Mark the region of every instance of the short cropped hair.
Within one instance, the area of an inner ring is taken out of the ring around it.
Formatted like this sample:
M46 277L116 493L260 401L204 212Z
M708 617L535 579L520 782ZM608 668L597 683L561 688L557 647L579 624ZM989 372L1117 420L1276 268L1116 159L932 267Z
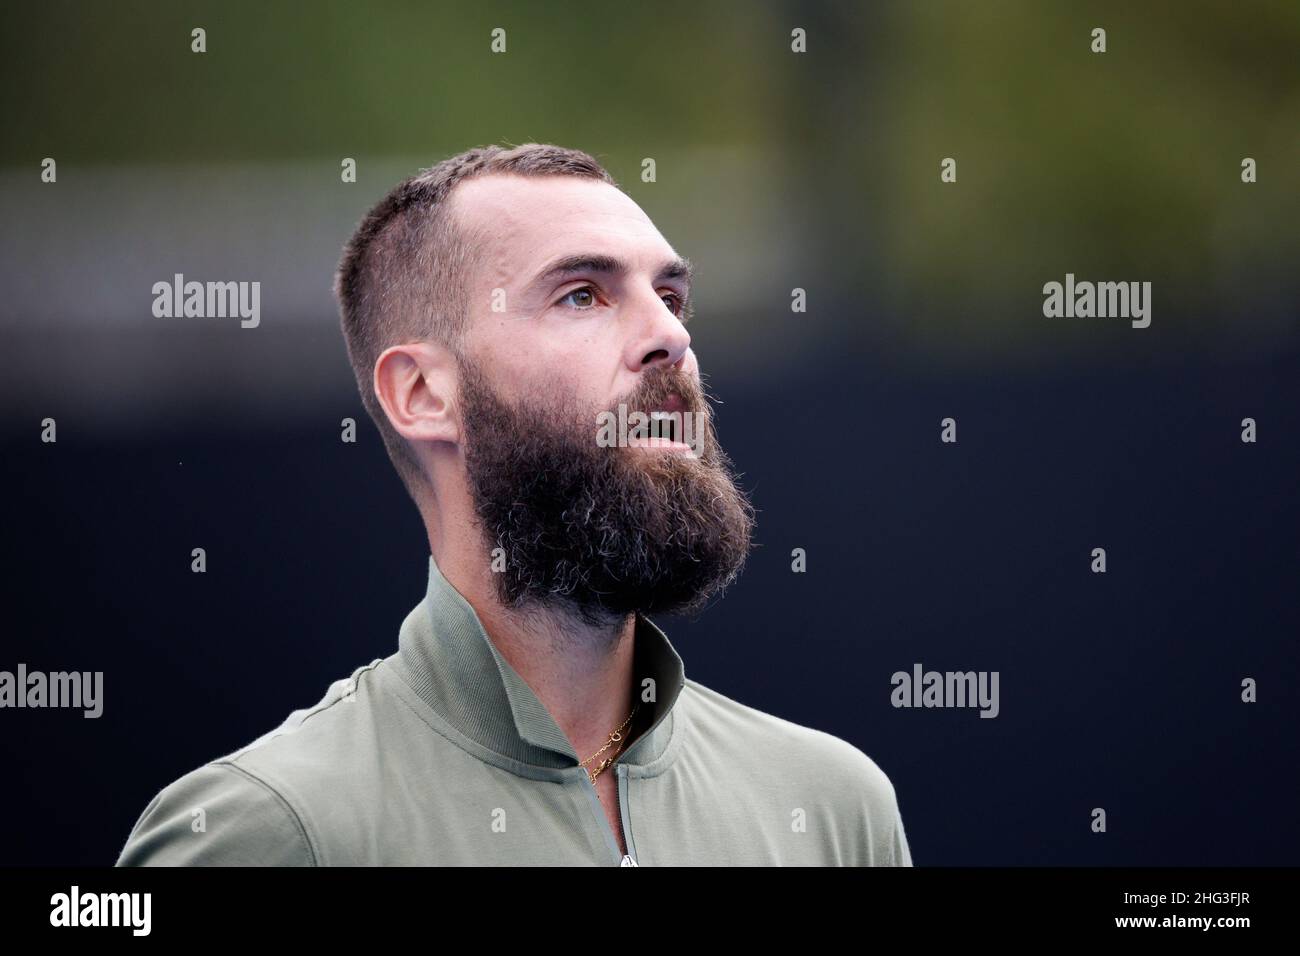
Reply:
M379 429L390 459L415 503L429 483L411 446L392 428L374 392L373 377L377 358L392 345L431 340L440 342L457 354L469 319L468 280L475 258L477 236L467 234L448 212L447 201L455 187L465 180L491 174L510 174L526 176L565 175L589 178L618 186L612 176L588 153L552 145L530 143L512 147L492 146L474 148L447 159L398 184L368 212L346 245L334 279L334 292L339 304L343 334L364 407Z

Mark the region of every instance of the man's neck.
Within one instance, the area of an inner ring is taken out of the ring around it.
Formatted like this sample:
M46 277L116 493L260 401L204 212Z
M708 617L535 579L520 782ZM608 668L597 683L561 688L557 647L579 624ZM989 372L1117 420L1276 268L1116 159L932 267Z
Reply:
M635 703L635 617L631 616L610 625L592 625L561 609L533 607L521 611L501 605L486 557L478 556L468 561L457 561L454 554L433 555L442 575L470 603L496 649L529 686L571 742L581 761L587 759L608 742L610 733L626 721ZM625 735L642 723L637 721L624 730ZM591 770L601 762L599 758L586 766Z

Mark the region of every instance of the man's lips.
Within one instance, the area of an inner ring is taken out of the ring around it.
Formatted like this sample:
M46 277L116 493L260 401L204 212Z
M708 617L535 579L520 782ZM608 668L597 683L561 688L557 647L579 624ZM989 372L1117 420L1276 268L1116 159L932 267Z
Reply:
M658 411L663 411L671 413L676 412L683 412L687 411L685 401L677 394L673 393L666 398L663 403L657 406L653 406L653 410Z
M617 412L606 413L615 416L620 428L626 428L628 433L619 440L626 446L699 457L698 442L700 413L695 411L679 392L670 392L665 395L644 396L642 401L620 404ZM639 424L629 417L634 415L643 416Z
M696 453L692 447L682 442L656 436L642 437L628 437L627 447L645 448L694 456Z

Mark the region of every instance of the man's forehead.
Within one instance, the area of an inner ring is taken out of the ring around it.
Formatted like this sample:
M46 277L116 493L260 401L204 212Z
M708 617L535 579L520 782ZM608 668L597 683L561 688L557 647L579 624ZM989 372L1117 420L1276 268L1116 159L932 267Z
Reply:
M646 214L621 190L600 180L565 175L523 176L494 174L471 179L457 186L451 201L458 223L475 238L480 263L489 267L493 282L509 278L526 281L532 272L560 254L571 251L624 253L642 250L659 258L673 251Z

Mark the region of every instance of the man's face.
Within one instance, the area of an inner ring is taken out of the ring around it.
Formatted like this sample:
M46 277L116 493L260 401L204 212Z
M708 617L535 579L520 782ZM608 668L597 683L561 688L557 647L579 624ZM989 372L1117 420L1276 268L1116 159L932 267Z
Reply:
M510 401L552 393L574 397L583 407L606 408L636 387L648 366L669 365L690 376L699 376L690 336L679 316L689 293L688 277L678 274L682 261L641 209L628 196L607 183L571 176L523 177L495 175L464 182L454 192L452 204L459 221L481 233L469 291L471 319L466 349L487 373L501 396ZM613 259L627 271L599 271L591 266L554 274L551 268L568 259L596 259Z
M467 479L489 549L496 549L499 593L507 605L564 604L594 624L633 613L697 608L735 576L748 550L753 514L717 442L684 321L689 285L688 268L636 204L609 184L566 176L533 177L489 176L460 185L452 200L459 223L478 236L469 287L471 313L461 361L460 398ZM636 414L676 413L671 440L637 437ZM631 435L617 427L631 419Z

